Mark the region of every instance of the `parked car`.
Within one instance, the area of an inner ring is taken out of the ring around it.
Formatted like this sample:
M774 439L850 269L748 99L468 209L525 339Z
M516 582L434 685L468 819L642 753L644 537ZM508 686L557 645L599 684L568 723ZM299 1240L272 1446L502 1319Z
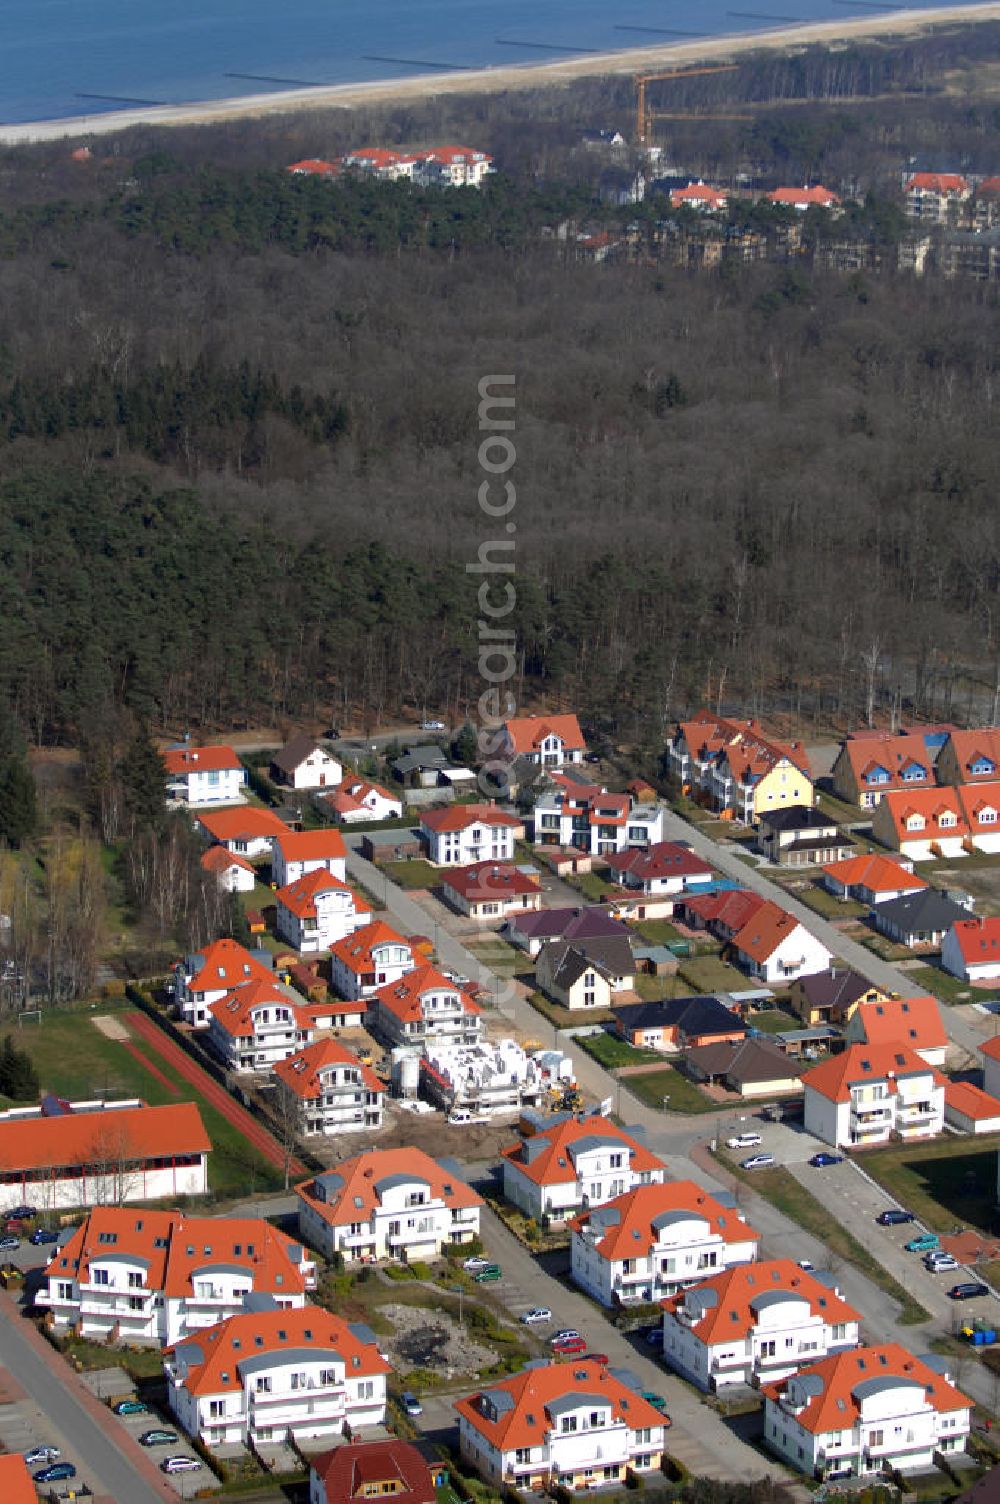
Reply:
M581 1361L593 1363L601 1367L608 1367L610 1360L607 1354L600 1353L588 1353L583 1355Z
M928 1232L916 1236L908 1241L904 1246L906 1251L925 1253L939 1248L939 1237L935 1234Z
M587 1344L581 1336L572 1338L564 1338L553 1344L553 1350L556 1354L566 1356L585 1353Z
M58 1232L54 1229L39 1226L31 1236L30 1241L32 1245L40 1246L46 1244L52 1244L58 1241Z
M148 1447L162 1445L175 1445L179 1439L177 1431L160 1428L155 1428L141 1434L138 1439L141 1446Z
M956 1284L947 1292L949 1297L954 1300L964 1300L983 1296L989 1294L989 1287L984 1283L976 1281L969 1281Z
M447 1118L447 1124L454 1126L467 1126L486 1121L486 1119L467 1110L458 1110L449 1114Z
M640 1391L641 1398L651 1405L665 1417L667 1402L665 1398L654 1391L646 1390Z
M490 1267L492 1261L483 1256L471 1256L463 1261L463 1269L467 1272L474 1273L480 1270Z
M748 1170L759 1168L774 1166L776 1162L773 1154L765 1152L757 1155L751 1156L741 1162L741 1168Z
M149 1407L142 1401L134 1398L121 1400L113 1406L113 1413L119 1416L130 1416L147 1413Z
M808 1272L816 1270L813 1262L807 1258L798 1260L798 1267L803 1270Z
M755 1132L748 1132L736 1135L727 1139L727 1148L734 1149L753 1148L762 1144L762 1138L760 1134Z
M438 731L446 729L445 722L438 719L430 719L421 722L420 727L421 731Z
M825 1151L821 1151L812 1157L809 1161L810 1166L820 1168L833 1166L844 1162L844 1157L839 1155L829 1153Z
M21 1247L21 1241L19 1237L12 1235L6 1235L0 1238L0 1250L7 1251L13 1251Z
M880 1212L875 1219L878 1224L885 1226L891 1226L909 1223L915 1221L915 1213L896 1208L892 1208Z
M405 1391L401 1397L402 1406L407 1416L413 1417L417 1417L423 1414L423 1406L416 1394L411 1391Z
M521 1319L522 1323L530 1325L550 1322L552 1319L552 1313L549 1308L541 1307L533 1307L522 1315Z
M43 1444L34 1447L24 1454L24 1460L28 1465L52 1463L62 1455L59 1447Z
M11 1209L8 1214L8 1218L21 1221L30 1220L37 1216L39 1210L31 1204L23 1204Z
M580 1333L575 1329L559 1329L550 1339L551 1344L554 1345L559 1341L580 1338Z
M51 1483L71 1479L76 1476L77 1470L73 1464L63 1461L58 1461L40 1469L33 1473L33 1480L37 1483Z
M175 1454L164 1459L160 1464L160 1469L166 1473L177 1473L187 1471L199 1470L202 1465L201 1460L182 1454Z
M663 1340L663 1331L661 1326L655 1326L648 1329L644 1335L644 1339L647 1345L652 1348L662 1348Z
M479 1283L499 1281L502 1277L502 1271L499 1265L493 1264L487 1264L484 1268L480 1269L474 1276L474 1280Z
M942 1253L936 1256L930 1254L923 1262L930 1273L952 1272L960 1268L960 1264L951 1254Z

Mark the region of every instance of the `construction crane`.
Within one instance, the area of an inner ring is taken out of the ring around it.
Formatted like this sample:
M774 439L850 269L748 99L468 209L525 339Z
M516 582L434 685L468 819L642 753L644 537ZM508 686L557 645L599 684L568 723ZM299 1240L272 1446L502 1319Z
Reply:
M647 107L647 85L654 82L708 75L737 70L738 64L693 67L688 69L671 70L659 73L635 75L634 80L636 91L636 126L638 144L647 145L652 135L652 126L655 116Z

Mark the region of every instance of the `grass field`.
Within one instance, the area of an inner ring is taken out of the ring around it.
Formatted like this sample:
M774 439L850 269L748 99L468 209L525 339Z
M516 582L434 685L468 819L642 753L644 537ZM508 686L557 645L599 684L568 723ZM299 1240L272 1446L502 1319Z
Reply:
M742 991L752 985L744 973L731 966L716 955L701 955L681 960L678 974L696 994L709 994L721 991Z
M441 873L439 869L421 858L413 858L383 863L380 870L384 871L390 880L403 889L416 890L430 890L438 886L441 880Z
M798 1029L802 1027L801 1019L789 1010L780 1007L757 1011L747 1015L746 1021L748 1025L762 1033L777 1035L789 1031Z
M176 1096L117 1040L107 1038L95 1025L94 1019L110 1011L104 1008L43 1013L41 1024L14 1031L16 1044L30 1054L38 1072L41 1090L71 1099L88 1099L97 1096L116 1098L138 1096L153 1106L195 1100L213 1145L208 1168L210 1188L217 1196L226 1197L279 1189L284 1178L249 1146L240 1131L198 1095L190 1085L179 1081ZM154 1064L159 1064L146 1044L138 1045ZM169 1066L161 1067L169 1076Z
M989 992L973 987L939 967L928 964L908 971L907 975L920 990L931 993L943 1002L951 1004L984 1000L990 996Z
M647 944L654 945L667 944L681 938L680 932L668 919L645 919L634 925L634 930Z
M785 1167L744 1171L727 1151L720 1151L720 1158L737 1178L748 1184L785 1215L826 1244L832 1254L853 1264L900 1306L900 1325L918 1324L930 1319L930 1314L897 1282L856 1238L831 1217L826 1207L797 1181Z
M625 1040L606 1032L596 1035L578 1036L575 1042L608 1070L624 1066L658 1062L663 1057L654 1050L634 1047Z
M719 1111L719 1104L712 1101L701 1092L696 1085L671 1066L665 1065L661 1069L625 1078L622 1086L651 1107L664 1110L664 1098L669 1098L669 1105L665 1110L685 1114Z
M582 1010L570 1010L554 1002L539 991L534 991L529 996L529 1001L536 1010L555 1027L562 1029L591 1024L601 1024L611 1022L613 1016L609 1010L594 1009Z
M803 890L794 890L794 896L814 912L827 919L836 920L863 917L868 911L864 905L854 900L842 901L833 894L817 885L811 885Z
M1000 1137L985 1137L976 1140L947 1138L938 1141L895 1146L866 1153L862 1162L865 1169L934 1231L949 1232L960 1224L988 1233L997 1228L996 1203L997 1156Z

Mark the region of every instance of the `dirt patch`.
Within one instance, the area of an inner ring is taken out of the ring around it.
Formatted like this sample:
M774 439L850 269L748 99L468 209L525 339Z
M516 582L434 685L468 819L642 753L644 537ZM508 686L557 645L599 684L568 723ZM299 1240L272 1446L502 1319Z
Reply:
M473 1340L457 1320L442 1310L429 1310L423 1307L394 1304L380 1307L380 1312L392 1322L395 1331L391 1338L382 1338L394 1367L405 1369L419 1368L437 1373L447 1378L475 1375L495 1362L496 1355L490 1348Z
M102 1015L91 1018L91 1022L106 1038L119 1042L127 1042L130 1038L128 1028L120 1018L114 1015Z

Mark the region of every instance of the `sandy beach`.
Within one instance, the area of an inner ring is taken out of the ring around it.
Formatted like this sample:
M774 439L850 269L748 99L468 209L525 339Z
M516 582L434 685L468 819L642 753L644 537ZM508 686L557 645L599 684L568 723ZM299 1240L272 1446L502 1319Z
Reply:
M13 145L109 134L140 124L162 126L197 125L297 111L398 103L444 94L492 93L551 86L589 77L619 73L632 73L697 62L735 59L746 52L912 34L934 26L1000 20L1000 0L954 7L901 11L846 21L805 23L755 33L594 54L557 61L418 75L409 78L292 89L166 106L126 109L54 120L0 125L0 144Z

